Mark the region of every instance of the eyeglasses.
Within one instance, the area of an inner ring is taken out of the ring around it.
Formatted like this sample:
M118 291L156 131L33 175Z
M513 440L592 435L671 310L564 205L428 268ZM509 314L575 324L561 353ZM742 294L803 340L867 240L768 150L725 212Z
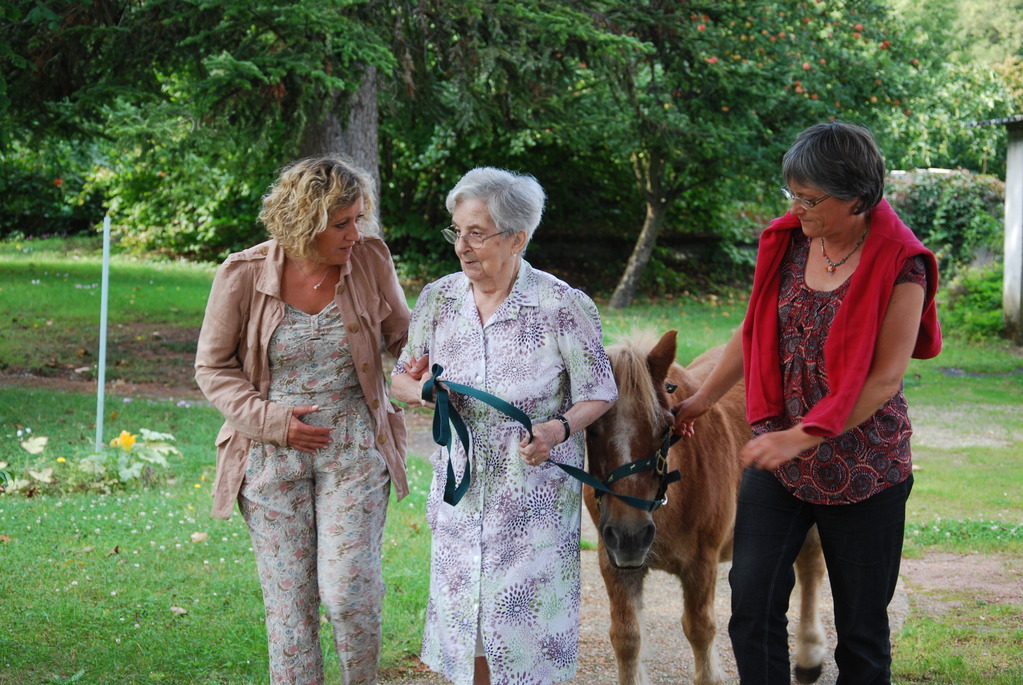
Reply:
M472 248L477 249L483 246L486 241L503 233L499 232L486 237L474 232L463 234L456 232L453 227L448 227L441 230L443 237L451 244L457 244L459 237Z
M806 209L812 209L827 199L831 197L829 193L812 200L804 199L793 194L788 187L782 186L781 191L790 203L797 201Z

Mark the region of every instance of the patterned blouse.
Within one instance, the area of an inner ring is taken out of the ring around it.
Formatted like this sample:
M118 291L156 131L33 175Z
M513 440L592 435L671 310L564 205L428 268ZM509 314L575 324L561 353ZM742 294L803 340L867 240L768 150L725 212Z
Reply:
M855 428L823 442L778 468L774 474L795 497L812 504L845 504L859 502L907 479L912 471L910 441L912 430L905 396L901 389L872 416ZM833 320L849 290L850 279L833 291L814 291L805 284L804 273L811 243L801 231L793 230L791 244L781 267L778 315L779 319L779 346L783 376L784 416L757 422L753 427L753 435L784 430L799 422L830 390L824 356L824 344ZM895 283L917 283L926 289L926 272L923 259L915 256L905 262Z

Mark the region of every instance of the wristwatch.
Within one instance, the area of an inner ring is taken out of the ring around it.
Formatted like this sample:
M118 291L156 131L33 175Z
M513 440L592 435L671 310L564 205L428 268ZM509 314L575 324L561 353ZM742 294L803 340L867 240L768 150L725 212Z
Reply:
M562 441L563 442L567 441L571 435L571 428L569 422L564 415L558 414L551 417L551 420L556 420L560 421L564 428L564 437Z

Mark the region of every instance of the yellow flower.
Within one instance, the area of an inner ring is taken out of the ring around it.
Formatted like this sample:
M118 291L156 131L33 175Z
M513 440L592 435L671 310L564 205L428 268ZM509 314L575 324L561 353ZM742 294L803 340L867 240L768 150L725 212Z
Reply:
M56 461L59 463L63 463L67 461L66 460L64 457L58 457Z
M137 435L131 434L123 429L119 436L110 442L111 447L120 447L128 452L135 443Z

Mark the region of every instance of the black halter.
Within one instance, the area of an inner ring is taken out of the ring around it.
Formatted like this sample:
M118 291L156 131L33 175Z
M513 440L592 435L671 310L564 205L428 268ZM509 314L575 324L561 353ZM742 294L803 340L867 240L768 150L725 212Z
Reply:
M623 465L614 470L604 481L599 483L600 487L594 485L597 507L601 507L601 498L604 493L611 494L632 507L651 512L668 503L666 492L669 485L680 480L682 476L678 470L667 472L667 455L669 450L681 437L672 433L672 426L668 425L662 432L660 447L650 457ZM613 483L623 478L653 469L660 480L655 498L651 500L615 493L609 488Z
M656 510L667 503L666 489L670 484L681 480L681 473L677 470L667 472L667 456L670 449L682 436L673 433L673 427L670 423L662 430L660 447L648 458L626 464L617 468L598 487L594 486L596 503L599 511L603 493L611 494L632 507L651 512ZM654 470L659 480L658 488L655 498L651 500L615 493L609 489L616 480L648 470ZM671 395L677 389L677 385L665 382L665 390Z

